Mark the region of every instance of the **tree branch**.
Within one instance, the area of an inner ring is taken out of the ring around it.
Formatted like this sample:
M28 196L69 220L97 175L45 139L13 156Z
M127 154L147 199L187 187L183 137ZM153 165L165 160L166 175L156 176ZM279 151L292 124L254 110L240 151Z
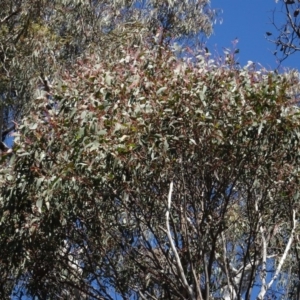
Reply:
M255 201L255 211L258 213L259 217L258 223L259 225L259 229L261 234L262 242L262 269L260 273L262 284L260 292L260 294L265 294L267 288L266 279L266 270L267 252L267 245L265 235L265 229L262 225L262 219L260 211L259 212L257 201Z
M290 237L287 244L284 252L281 258L277 267L274 275L270 281L267 285L266 288L261 290L259 295L257 299L261 299L260 300L264 299L264 297L267 291L272 285L277 278L281 270L282 266L286 259L288 253L291 247L294 237L296 225L297 223L295 215L295 210L293 210L293 227L291 232Z
M223 268L227 278L227 284L229 295L229 299L234 299L236 296L235 290L238 289L232 285L232 281L229 270L228 269L227 255L226 244L224 233L222 232L221 234L223 246L224 255L223 256L224 260L223 264L224 262Z
M21 13L21 9L20 8L18 9L17 10L13 12L9 15L5 17L1 20L0 19L0 24L2 24L9 20L9 19L15 15L17 15L20 11Z
M170 229L169 221L169 217L171 205L172 196L173 188L173 180L170 185L170 188L168 198L168 203L166 215L166 220L167 234L169 242L170 242L171 248L174 254L176 262L176 266L181 279L182 283L186 289L189 295L190 299L195 300L196 300L193 294L193 292L189 285L185 276L181 261L175 246L173 240Z
M14 130L15 130L15 124L6 129L2 131L2 142L4 140L7 134Z

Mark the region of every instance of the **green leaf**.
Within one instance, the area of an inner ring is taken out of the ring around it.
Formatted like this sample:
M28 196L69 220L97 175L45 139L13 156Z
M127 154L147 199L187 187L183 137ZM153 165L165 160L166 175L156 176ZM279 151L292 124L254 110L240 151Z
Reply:
M156 93L158 95L159 95L165 91L166 89L167 91L167 87L162 87L158 89Z
M39 212L41 213L41 211L43 203L43 199L39 199L36 201L36 205L37 207Z
M37 129L38 125L37 123L30 125L29 128L31 130L33 130Z

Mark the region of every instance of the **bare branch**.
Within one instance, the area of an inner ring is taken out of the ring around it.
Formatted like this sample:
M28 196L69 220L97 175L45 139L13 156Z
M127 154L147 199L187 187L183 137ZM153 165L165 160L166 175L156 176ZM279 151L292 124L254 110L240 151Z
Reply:
M233 299L237 296L236 295L235 291L237 288L233 286L232 281L232 277L230 276L230 272L228 269L229 265L228 267L227 257L226 242L225 237L223 231L221 234L223 246L223 253L224 251L223 260L223 265L222 265L226 275L227 279L227 286L229 294L229 299Z
M170 188L168 198L168 203L166 215L166 223L168 240L169 240L171 247L175 257L176 262L176 266L179 274L181 278L183 284L188 292L190 299L195 299L194 295L192 290L188 284L187 280L185 276L184 271L182 266L181 261L175 246L173 240L170 229L169 221L169 217L171 205L172 196L173 188L173 180L170 184Z
M0 19L0 24L2 24L9 20L11 18L15 15L17 15L20 11L21 13L21 9L20 8L18 9L17 10L13 12L9 15L5 17L1 20Z
M274 53L278 58L280 63L292 54L300 50L298 43L300 39L300 24L298 19L299 17L300 8L299 3L291 2L282 0L283 6L284 8L282 12L285 16L285 23L279 26L276 25L275 19L274 14L275 16L275 11L273 11L272 25L273 25L278 33L278 37L275 39L270 39L267 37L268 40L275 44L277 49ZM272 33L267 32L267 34L269 37ZM279 52L282 53L279 56Z
M13 125L8 128L4 129L2 132L2 141L5 139L6 135L10 133L11 131L15 130L16 126L14 123Z
M258 221L260 233L261 233L262 243L261 248L262 246L262 269L260 273L262 284L260 292L260 294L265 294L267 288L266 279L267 274L266 273L267 252L267 246L265 234L265 229L263 225L262 224L262 219L261 214L258 208L258 202L256 199L255 204L255 211L258 213L259 217L259 221Z
M258 299L264 299L264 297L268 289L270 289L270 288L276 279L277 279L282 267L284 262L285 262L287 255L291 247L294 237L297 222L296 219L295 214L295 210L293 210L293 227L287 244L284 252L279 262L274 275L270 281L265 288L261 290L258 296Z

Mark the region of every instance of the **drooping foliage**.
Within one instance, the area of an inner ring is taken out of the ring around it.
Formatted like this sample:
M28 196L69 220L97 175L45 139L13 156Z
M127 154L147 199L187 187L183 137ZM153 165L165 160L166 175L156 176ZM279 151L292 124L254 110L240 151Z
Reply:
M1 273L0 294L2 298L23 294L40 299L114 299L114 292L123 298L162 299L234 299L239 295L244 299L254 299L254 284L260 287L260 299L273 295L278 298L292 299L297 292L299 256L297 243L299 228L296 221L299 213L299 130L300 120L297 102L298 74L293 72L280 75L262 70L257 70L251 65L241 69L216 63L205 54L196 56L193 62L178 60L169 49L158 46L120 48L120 58L103 59L96 54L81 57L67 70L61 71L52 91L54 104L49 110L47 98L38 97L32 104L30 112L19 127L10 164L2 172L0 216L0 267ZM168 197L171 181L175 187Z

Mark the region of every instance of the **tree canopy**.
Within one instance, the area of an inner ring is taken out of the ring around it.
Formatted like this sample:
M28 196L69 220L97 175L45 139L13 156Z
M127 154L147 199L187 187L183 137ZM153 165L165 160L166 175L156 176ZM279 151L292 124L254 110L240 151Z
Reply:
M15 0L2 0L1 4L0 19L0 93L1 97L0 120L0 135L3 141L8 133L16 128L11 121L19 121L29 109L31 100L37 92L47 92L49 83L53 81L58 71L69 67L81 54L95 51L102 54L103 58L118 49L120 43L135 43L139 40L147 38L150 44L153 38L162 43L174 38L193 35L201 33L210 34L215 15L215 11L210 8L208 0L162 1L151 0L143 1L132 0L128 1L108 1L102 0L96 1L74 0L45 1L27 0L23 1Z
M1 297L19 296L23 293L39 299L113 299L112 290L125 299L237 299L238 295L248 300L256 294L261 299L272 295L278 298L295 299L298 293L298 274L299 256L297 243L299 231L298 219L299 209L299 110L297 106L298 73L279 74L255 69L253 65L240 69L231 64L214 62L207 54L196 55L194 62L180 60L167 48L159 46L122 47L120 59L102 57L95 54L81 57L67 70L62 70L52 91L54 103L50 110L47 98L37 97L19 127L10 163L1 173L0 240Z

